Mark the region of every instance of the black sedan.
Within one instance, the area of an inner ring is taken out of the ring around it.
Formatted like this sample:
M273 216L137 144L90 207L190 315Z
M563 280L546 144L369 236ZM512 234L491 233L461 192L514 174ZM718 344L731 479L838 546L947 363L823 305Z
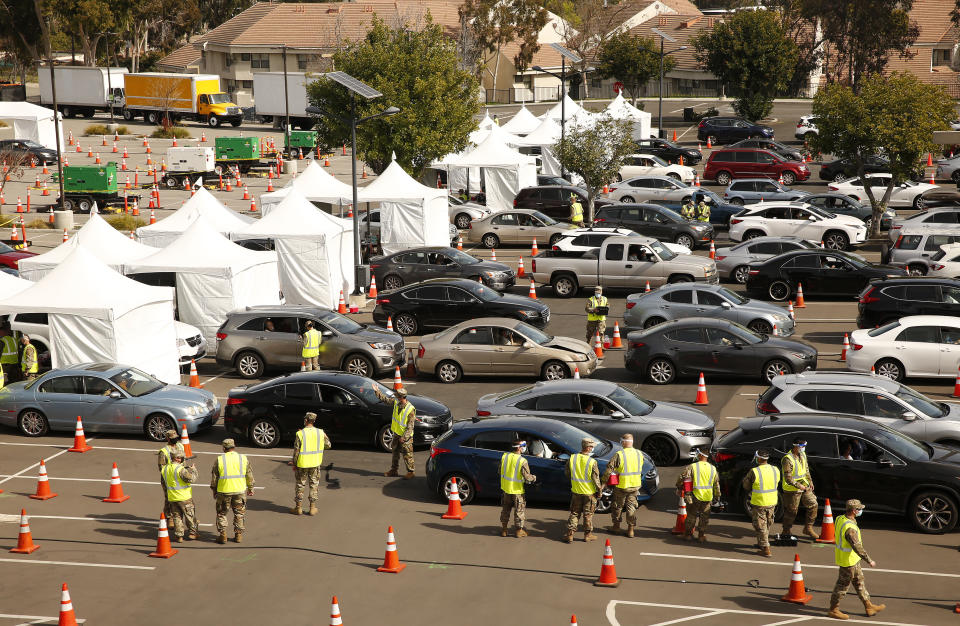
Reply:
M790 450L795 436L807 440L806 453L819 500L829 498L834 506L852 498L860 499L866 506L866 515L883 514L906 516L918 531L931 534L942 534L955 529L960 513L960 453L956 448L919 442L875 422L856 417L839 417L823 414L780 414L741 420L736 428L718 439L712 447L712 457L718 469L720 485L724 499L739 510L746 511L748 499L740 483L752 466L755 450L768 447L773 453L769 463L779 467L781 458Z
M758 334L734 322L720 319L693 317L669 321L644 330L629 333L624 361L627 369L644 375L655 384L667 384L675 381L678 376L710 375L759 377L766 382L777 376L817 368L817 349L805 343Z
M840 182L858 175L857 167L853 159L845 158L822 163L818 178L827 181ZM890 173L890 162L884 155L869 155L864 158L864 173ZM917 168L911 175L911 180L918 181L923 179L923 168Z
M906 275L906 269L889 265L871 264L860 256L844 252L815 249L792 251L776 256L761 263L751 264L746 285L747 293L753 297L765 297L777 301L785 301L796 293L798 286L802 284L804 296L817 295L856 297L871 280L888 278Z
M655 155L670 163L678 163L681 156L683 157L683 164L691 167L697 165L703 158L701 151L693 148L684 147L677 143L666 139L654 138L636 141L636 152Z
M318 415L316 426L323 429L332 442L373 444L389 452L393 435L390 429L392 418L392 403L383 402L374 391L375 386L385 397L392 398L393 391L369 378L343 373L300 372L272 379L261 383L233 388L229 392L224 415L224 427L230 435L246 439L255 447L270 448L277 446L282 440L292 440L296 431L303 427L303 416L307 411ZM451 411L445 405L426 397L409 395L407 400L415 406L417 418L414 429L414 445L428 445L449 429L452 421Z
M751 139L745 139L730 145L729 148L742 148L765 149L781 156L786 160L803 162L803 154L798 150L771 139L759 138L753 138Z
M421 334L425 328L446 328L471 319L486 317L504 317L520 320L539 328L544 328L550 320L550 310L547 305L526 296L500 293L475 281L463 279L437 279L382 293L377 300L372 316L377 324L386 325L388 317L392 318L393 328L402 335L407 336Z
M28 165L32 160L37 164L49 164L56 163L57 157L56 151L33 141L17 139L9 139L5 140L0 140L0 159L9 165L22 160Z
M423 247L403 251L387 256L382 256L371 259L370 266L380 290L394 290L406 285L436 278L464 278L475 281L482 280L484 284L499 290L507 290L516 283L516 274L508 265L498 262L481 260L451 247Z
M852 216L862 220L869 230L873 219L872 207L863 205L849 196L839 193L827 192L812 195L802 198L803 203L812 205L824 211L838 215ZM895 211L887 208L881 216L881 229L888 230L892 219L895 215Z

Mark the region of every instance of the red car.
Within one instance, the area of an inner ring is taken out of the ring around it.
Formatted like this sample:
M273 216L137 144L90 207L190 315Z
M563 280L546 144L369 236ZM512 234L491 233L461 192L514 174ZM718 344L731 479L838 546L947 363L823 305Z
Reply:
M0 266L17 270L19 261L25 258L36 256L36 253L15 249L6 243L0 242Z
M784 184L791 185L797 181L806 181L812 174L806 164L796 161L786 160L783 156L764 149L744 149L728 148L713 151L706 164L703 177L714 180L721 185L727 185L732 179L764 177L774 179L781 179Z

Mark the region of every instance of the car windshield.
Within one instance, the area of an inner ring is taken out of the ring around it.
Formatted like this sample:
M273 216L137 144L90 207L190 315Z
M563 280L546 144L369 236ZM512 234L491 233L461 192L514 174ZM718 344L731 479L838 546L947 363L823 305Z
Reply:
M895 321L885 325L868 331L868 336L873 337L885 334L887 332L901 326L900 321Z
M667 217L674 222L679 222L681 223L685 221L679 214L672 210L664 207L660 207L659 209L661 213Z
M724 201L714 192L710 190L702 189L695 194L697 200L707 198L711 199L712 203L716 205L724 204Z
M553 339L553 336L546 334L530 325L522 322L521 322L513 329L515 330L523 335L531 341L539 345L544 345Z
M747 303L749 299L744 297L737 293L725 287L723 287L718 289L718 292L730 301L736 304L741 305Z
M748 344L755 344L763 342L767 340L768 336L755 333L751 330L735 322L730 322L729 331Z
M667 167L668 165L664 160L657 156L653 155L647 155L647 157L658 165L660 166Z
M218 93L214 94L209 94L210 104L226 104L231 102L229 94L224 93Z
M544 420L538 422L536 435L560 444L569 451L579 451L581 447L581 441L585 438L590 438L596 441L598 437L592 437L584 431L559 421ZM599 441L593 452L594 457L601 456L609 450L609 444L603 441Z
M937 418L942 417L948 413L949 409L946 404L935 402L929 399L910 388L901 385L899 389L896 393L896 397L907 403L918 412L926 416Z
M134 368L130 368L110 377L111 381L124 390L130 395L134 397L140 397L153 392L165 386L165 384L145 373Z
M342 334L351 334L355 333L363 328L361 325L349 318L334 312L330 312L328 316L323 318L322 321L331 328Z
M472 265L480 262L479 260L464 252L452 248L445 251L445 254L449 257L456 263L463 265Z
M361 398L368 404L376 404L382 401L380 397L373 391L374 386L381 394L389 399L393 399L394 395L393 391L380 383L372 380L356 377L345 383L344 387L357 396Z
M458 206L464 204L464 201L452 195L448 195L448 204Z
M3 243L0 243L0 254L4 254L14 252L13 248Z
M660 241L655 241L648 246L664 261L669 261L677 257L677 255L669 249L665 247Z
M901 433L895 432L885 429L868 429L864 433L870 437L878 444L892 451L899 456L914 461L929 460L931 456L931 450L926 446Z
M639 396L631 390L618 386L607 397L625 410L627 415L645 415L651 412L655 405L651 402L644 399Z
M536 218L543 222L545 225L550 226L558 223L557 221L550 217L538 211L534 211L531 215Z
M491 302L501 298L502 294L479 283L476 283L472 281L469 281L456 284L465 289L478 298L485 302Z
M31 149L45 149L45 146L33 141L29 140L24 140L20 143L22 143L24 147Z

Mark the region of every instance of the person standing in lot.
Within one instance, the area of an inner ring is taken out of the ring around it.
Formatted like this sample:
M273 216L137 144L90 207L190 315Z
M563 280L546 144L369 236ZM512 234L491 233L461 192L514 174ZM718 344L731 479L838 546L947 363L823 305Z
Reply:
M28 335L24 334L21 338L21 342L23 346L23 350L21 360L21 372L24 380L32 380L37 378L38 374L38 357L36 349L32 344Z
M644 457L642 452L633 447L634 439L632 434L626 433L621 436L620 442L623 449L617 452L609 463L602 477L602 484L608 484L611 475L617 474L618 478L613 490L613 498L611 506L611 515L612 525L607 528L612 534L620 534L620 527L621 515L625 512L627 528L624 535L631 539L634 535L634 528L636 524L636 511L638 507L637 495L642 484Z
M595 459L591 458L596 442L588 438L583 438L581 442L581 452L571 456L565 468L565 473L571 480L571 488L572 494L566 531L562 540L567 543L572 543L574 535L582 517L584 530L584 541L588 542L593 541L597 538L593 533L593 517L597 499L601 489L598 465Z
M682 205L681 210L681 215L685 220L692 221L696 220L696 205L691 197L687 202Z
M592 349L595 336L599 335L602 339L605 332L605 321L607 313L608 303L608 299L602 295L602 287L598 285L594 289L594 295L588 299L584 309L587 313L586 342Z
M573 228L579 228L583 226L584 219L583 216L583 207L577 195L571 192L570 199L570 220Z
M697 540L702 543L706 541L706 532L709 522L712 503L720 498L720 490L717 470L712 464L708 462L709 454L705 449L695 449L693 454L695 461L683 468L676 484L679 495L684 498L687 509L683 539L693 541L693 530L695 525L698 532Z
M312 516L317 514L318 510L315 505L319 496L319 487L320 469L324 450L333 446L324 431L314 426L317 417L316 413L307 412L304 417L304 427L296 433L292 461L296 478L295 499L295 506L289 510L293 515L300 515L302 511L302 505L305 488L309 485L309 507L308 514Z
M393 404L391 428L393 435L391 444L392 452L391 468L383 475L387 477L398 477L399 461L402 454L407 471L403 478L409 480L415 476L415 464L412 444L416 419L416 411L412 404L408 401L406 389L402 387L394 392L396 397L392 398L380 391L376 383L371 383L371 387L381 402Z
M697 207L697 220L701 222L706 223L710 221L711 210L707 197L702 198Z
M224 454L218 456L212 468L210 486L215 495L216 511L216 526L218 533L217 543L225 544L227 540L226 529L228 518L228 510L233 510L235 541L241 544L244 527L244 519L246 508L246 497L253 495L254 478L247 457L236 452L234 439L225 439L222 443Z
M172 522L174 541L182 542L186 530L188 534L188 539L192 540L198 538L198 526L192 492L191 484L197 481L199 476L196 466L184 467L184 452L174 452L171 456L171 462L164 467L161 473L166 493L167 505L170 512L168 516Z
M814 541L820 537L814 530L813 525L817 517L818 505L814 492L814 488L805 451L807 441L801 438L795 438L790 452L784 456L781 463L783 500L783 524L782 535L789 538L791 534L792 526L796 518L799 506L805 507L806 511L803 533Z
M305 364L306 371L319 370L319 354L322 337L321 333L315 329L312 321L305 322L305 331L302 336L302 358Z
M750 497L751 515L757 538L757 542L760 555L767 557L772 557L769 542L769 527L773 524L775 508L778 502L778 491L777 487L780 481L780 470L768 464L770 452L764 448L754 453L757 464L745 477L742 484L744 488L751 491Z
M164 498L163 512L168 518L171 517L172 512L169 504L168 493L163 477L163 473L166 466L171 463L173 458L179 454L181 458L185 458L185 449L180 441L176 430L168 429L165 433L167 442L165 446L159 450L157 455L158 469L160 473L160 484Z
M16 339L13 334L7 321L0 328L0 363L4 376L5 384L16 381L19 357Z
M885 604L874 605L866 588L860 561L865 560L871 568L876 566L876 562L871 559L862 544L861 532L855 520L860 516L865 507L858 499L851 499L846 502L845 515L838 517L835 530L835 562L839 567L838 579L832 592L828 617L845 620L850 616L840 611L839 604L852 583L865 608L867 617L875 615L886 608Z
M528 533L524 530L525 520L525 482L536 482L536 476L530 473L527 461L522 455L526 450L526 441L514 441L512 445L512 451L503 454L500 463L500 477L502 496L500 520L501 524L500 536L505 538L508 534L508 526L510 519L511 511L513 511L517 538L526 537Z

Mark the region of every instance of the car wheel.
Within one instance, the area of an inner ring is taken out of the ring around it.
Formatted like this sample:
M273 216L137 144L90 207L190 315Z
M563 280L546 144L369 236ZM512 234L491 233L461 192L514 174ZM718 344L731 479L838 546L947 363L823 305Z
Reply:
M254 447L261 448L272 448L277 446L280 440L280 429L277 423L273 419L267 418L258 418L252 422L249 428L249 440Z
M782 174L782 179L784 184L788 186L792 185L796 182L797 178L793 172L789 171L784 171Z
M457 383L462 378L463 372L462 368L458 363L448 360L438 363L436 370L436 375L440 382L447 384Z
M744 206L745 203L743 199L738 197L734 197L729 200L729 203L736 206Z
M386 452L391 452L394 435L391 429L391 424L385 424L377 431L375 444L382 450Z
M623 196L620 198L620 202L623 203L633 203L634 201L633 197L628 195L627 196Z
M773 359L766 364L763 369L762 380L769 383L774 377L785 375L792 373L792 368L789 363L781 359Z
M563 239L564 235L561 233L554 233L549 239L549 244L551 247L553 246L562 239Z
M666 176L678 182L682 181L680 175L674 172L668 172Z
M773 301L785 301L789 296L791 292L790 286L785 281L773 281L768 288L768 294Z
M841 251L846 250L849 244L849 239L843 232L828 232L824 239L824 246L828 249Z
M402 313L395 318L393 324L396 331L403 336L408 336L415 335L419 328L419 322L411 315L406 313Z
M679 450L677 445L671 438L660 435L653 435L646 439L641 446L641 451L649 456L657 467L672 465L678 461L679 457Z
M220 121L218 117L214 115L210 115L208 119L208 123L209 127L213 128L217 128L220 124Z
M869 233L872 227L873 221L872 215L871 217L868 217L863 220L865 228L867 229L868 233Z
M664 323L666 321L663 317L655 316L650 318L645 321L644 325L644 329L651 328L660 324Z
M578 289L578 285L576 279L569 275L558 275L551 282L552 289L557 296L561 298L570 298L576 295Z
M657 358L650 362L647 369L649 379L655 384L663 385L673 382L676 376L676 371L674 366L669 360L662 358Z
M177 425L173 419L166 415L158 414L154 414L147 417L144 424L144 432L151 441L162 442L166 442L166 431L171 430L179 431Z
M364 355L355 353L348 356L344 361L341 368L345 372L351 374L368 378L372 378L374 374L374 370L372 362Z
M540 378L545 381L562 380L568 378L570 375L568 368L562 361L552 360L547 362L542 366Z
M719 142L717 136L713 135L708 135L707 140L712 146L715 146L719 144Z
M442 479L438 487L438 496L444 501L448 501L454 478L456 482L461 504L464 505L470 504L473 500L475 495L475 489L472 482L468 477L461 473L452 473Z
M134 114L131 110L125 109L121 113L124 120L129 122L134 120Z
M731 272L731 276L736 283L740 284L746 284L749 276L750 267L746 265L742 265L737 267Z
M18 427L21 433L29 437L38 437L46 435L49 431L49 423L44 414L37 410L33 409L27 409L21 413L18 419Z
M754 320L748 324L748 328L756 333L766 335L772 335L772 327L770 323L765 320L759 319L758 320Z
M914 198L913 204L913 208L916 210L923 210L925 206L925 199L921 196L923 195L919 195Z
M63 210L68 211L72 211L76 209L75 204L73 200L69 198L64 198L62 201Z
M265 368L265 364L262 358L258 354L248 351L240 353L235 361L235 368L237 372L242 378L251 379L259 378L263 375Z
M487 233L482 237L482 241L483 245L489 249L499 247L500 243L499 238L495 234L491 233Z
M403 280L399 276L395 275L389 275L384 278L383 287L385 291L389 291L401 288L403 285Z
M958 510L956 502L944 493L933 491L924 491L912 498L908 513L911 522L918 531L928 534L942 534L952 531L957 523Z
M833 177L833 182L839 183L845 181L848 177L842 172L837 172Z
M726 171L718 172L715 179L717 184L724 186L729 185L732 178L731 174Z
M472 219L469 214L464 213L460 213L455 216L454 220L454 224L457 228L461 230L465 230L469 228L471 223Z
M905 377L904 369L901 363L894 359L880 359L874 366L875 374L886 377L898 382L902 382Z
M918 263L908 264L908 271L909 275L916 276L921 276L926 275L928 270L926 266Z
M677 244L688 248L693 251L695 244L693 237L685 233L681 233L676 237L675 242Z

